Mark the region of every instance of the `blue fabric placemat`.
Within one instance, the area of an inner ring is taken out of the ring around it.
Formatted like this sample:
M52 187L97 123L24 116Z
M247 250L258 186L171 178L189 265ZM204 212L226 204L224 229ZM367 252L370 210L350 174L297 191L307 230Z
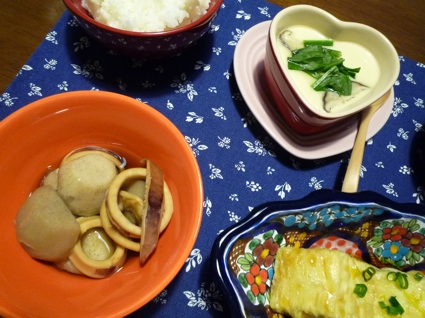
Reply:
M229 317L226 301L213 280L209 268L209 258L212 245L218 233L246 216L252 208L266 201L283 200L299 200L312 191L324 188L340 190L350 152L318 160L306 160L295 157L276 143L253 117L238 89L233 71L233 57L236 45L245 32L258 23L270 19L282 9L265 1L225 0L217 18L208 34L180 57L154 61L123 57L109 51L87 36L69 13L65 13L21 70L14 81L0 96L0 120L31 102L50 95L77 90L103 90L123 94L147 103L168 117L182 132L191 146L201 168L205 192L203 220L198 239L185 265L172 283L151 302L129 316L134 317ZM425 189L425 65L400 55L401 71L394 88L395 98L392 113L384 128L367 143L361 176L359 190L371 190L398 202L408 202L424 206Z

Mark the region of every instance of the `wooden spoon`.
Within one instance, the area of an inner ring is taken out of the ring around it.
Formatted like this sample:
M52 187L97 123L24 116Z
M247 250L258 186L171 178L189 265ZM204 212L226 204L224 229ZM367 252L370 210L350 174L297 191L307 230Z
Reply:
M346 173L344 179L342 188L342 192L346 192L351 193L357 192L359 183L360 173L364 152L364 150L369 123L371 119L375 113L385 102L388 98L391 92L391 89L384 94L384 95L374 102L367 108L363 110L361 115L361 119L353 148Z

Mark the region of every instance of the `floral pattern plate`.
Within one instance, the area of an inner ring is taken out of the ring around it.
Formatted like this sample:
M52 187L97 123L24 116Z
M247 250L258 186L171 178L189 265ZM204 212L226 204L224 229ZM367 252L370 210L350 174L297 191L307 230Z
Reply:
M328 190L317 190L301 200L272 202L263 204L257 207L242 221L220 233L215 242L212 253L212 269L216 280L229 302L234 317L281 317L281 315L275 315L269 305L269 294L274 272L274 257L280 246L296 246L306 248L316 248L321 247L343 251L378 267L393 267L407 271L413 269L425 271L425 209L421 205L396 203L378 194L368 191L351 194Z

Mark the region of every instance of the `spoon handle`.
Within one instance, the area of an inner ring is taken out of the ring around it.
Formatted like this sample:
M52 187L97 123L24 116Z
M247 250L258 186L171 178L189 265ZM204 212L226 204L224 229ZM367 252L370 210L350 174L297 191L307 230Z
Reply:
M352 193L357 192L360 176L360 171L362 164L368 128L370 121L375 113L386 101L390 94L391 90L390 90L376 101L369 106L369 107L362 111L361 119L358 131L356 137L347 169L343 183L342 192Z
M346 192L351 193L357 192L360 176L360 172L364 154L364 151L368 126L374 112L371 111L371 107L369 107L362 112L361 121L351 155L345 176L342 188L342 192Z

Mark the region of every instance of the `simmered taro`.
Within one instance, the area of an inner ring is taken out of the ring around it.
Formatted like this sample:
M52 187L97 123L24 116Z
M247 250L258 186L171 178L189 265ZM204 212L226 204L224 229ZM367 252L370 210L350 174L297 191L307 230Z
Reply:
M51 186L42 186L33 192L31 196L25 201L18 213L16 219L16 231L18 240L29 254L34 258L42 260L58 262L66 260L77 241L80 233L80 226L73 215L64 202L57 193Z
M90 216L98 214L102 203L104 199L106 191L112 181L118 173L115 164L107 158L98 154L88 154L65 163L59 168L58 177L58 192L71 210L73 214L80 216Z

